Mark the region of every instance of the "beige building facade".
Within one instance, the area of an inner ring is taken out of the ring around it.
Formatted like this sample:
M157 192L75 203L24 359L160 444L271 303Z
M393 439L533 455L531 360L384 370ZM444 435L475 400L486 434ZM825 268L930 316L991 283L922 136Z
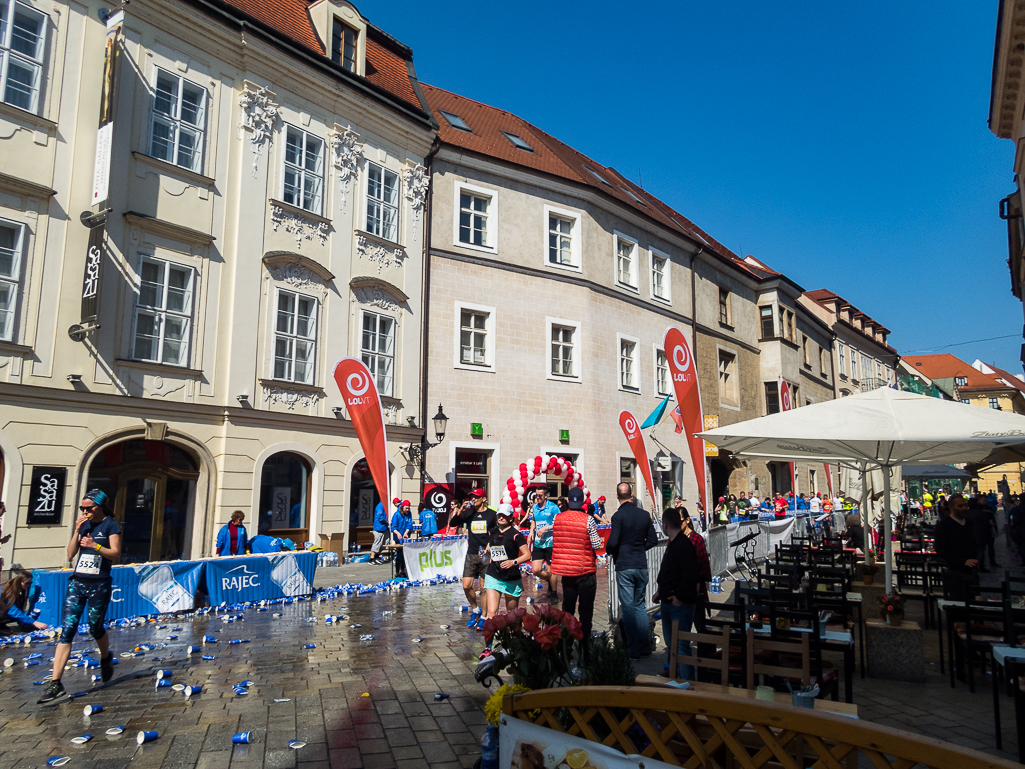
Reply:
M0 388L0 494L6 503L4 559L32 567L61 566L80 497L92 486L106 490L123 529L127 562L210 555L217 531L235 508L244 512L251 537L259 531L318 544L321 534L367 539L375 493L331 371L341 357L363 358L383 395L396 495L419 490L398 446L415 436L406 419L420 417L425 167L436 129L413 73L410 51L371 25L350 3L321 0L295 16L244 0L214 18L203 3L143 3L104 24L100 5L28 0L3 4L27 33L8 57L33 75L22 82L12 64L0 86ZM80 212L102 218L95 179L105 150L110 158L106 221L99 237L79 220ZM105 102L104 42L120 29L114 99ZM96 122L103 104L114 109L110 145ZM85 319L84 293L95 299L95 319Z

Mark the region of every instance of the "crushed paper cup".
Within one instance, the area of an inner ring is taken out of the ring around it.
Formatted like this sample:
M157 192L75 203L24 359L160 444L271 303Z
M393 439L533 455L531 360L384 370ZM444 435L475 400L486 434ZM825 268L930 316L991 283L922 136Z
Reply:
M47 759L47 765L53 767L58 767L63 766L69 762L71 758L67 756L55 756Z
M172 685L172 687L171 687L173 691L178 692L184 691L185 687L185 685L180 683L177 683Z
M155 681L155 688L172 687L172 682L168 679L159 679Z
M246 731L241 733L234 734L232 737L232 744L249 744L251 740L251 732Z
M212 655L203 655L201 658L202 660L207 661L214 660L216 656Z
M116 736L121 735L124 731L125 727L123 725L119 725L107 729L105 734L109 736Z
M305 742L297 740L290 740L288 743L288 747L297 750L306 746Z
M288 698L276 698L272 700L275 703L284 703L289 702L292 700Z
M92 739L93 735L91 733L87 733L73 738L72 737L71 742L76 745L82 745L88 742Z

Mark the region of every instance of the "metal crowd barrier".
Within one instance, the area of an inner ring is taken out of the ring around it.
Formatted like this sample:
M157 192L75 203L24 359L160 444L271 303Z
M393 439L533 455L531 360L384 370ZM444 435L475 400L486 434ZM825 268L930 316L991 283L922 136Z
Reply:
M736 566L734 549L730 544L757 530L758 535L753 541L753 552L752 561L761 561L772 555L777 544L790 542L797 531L803 531L804 519L792 517L777 521L745 521L712 528L704 534L709 555L712 575L722 575ZM649 580L645 595L647 611L653 611L657 606L651 599L657 588L656 579L669 538L660 538L658 545L647 552ZM607 562L609 622L611 626L615 627L620 615L620 608L614 563L610 555Z

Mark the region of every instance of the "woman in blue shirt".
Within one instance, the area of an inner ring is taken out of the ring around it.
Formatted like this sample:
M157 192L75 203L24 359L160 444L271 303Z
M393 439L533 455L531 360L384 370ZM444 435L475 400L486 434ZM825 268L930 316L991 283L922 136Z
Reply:
M29 591L32 584L32 575L30 571L19 569L13 569L11 577L0 591L0 626L12 621L17 623L22 630L45 629L47 624L34 620L27 612L28 608Z

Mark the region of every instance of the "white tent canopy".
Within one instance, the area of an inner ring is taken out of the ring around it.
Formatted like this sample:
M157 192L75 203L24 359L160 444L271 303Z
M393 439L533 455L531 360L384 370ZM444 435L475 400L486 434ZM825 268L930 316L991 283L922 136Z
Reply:
M1025 416L884 388L869 392L815 404L711 430L700 434L707 441L738 455L790 461L839 462L854 464L866 470L906 465L981 461L997 449L1025 443ZM889 515L884 512L887 590L892 583ZM884 500L889 497L890 472L883 473Z

